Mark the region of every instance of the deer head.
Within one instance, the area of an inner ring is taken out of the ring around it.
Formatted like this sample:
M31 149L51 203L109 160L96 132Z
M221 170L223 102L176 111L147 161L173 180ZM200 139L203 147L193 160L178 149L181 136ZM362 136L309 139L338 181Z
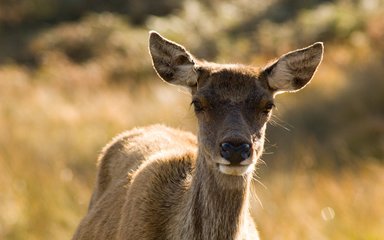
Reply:
M254 169L255 164L263 151L266 124L270 118L274 105L274 98L278 93L287 92L293 92L301 89L309 83L322 59L323 51L323 43L316 43L308 47L287 53L270 64L260 68L241 65L232 65L211 63L197 59L182 46L166 39L155 32L150 32L150 51L155 69L160 77L165 81L171 84L183 86L191 90L192 96L192 102L198 122L199 129L198 133L199 153L202 157L206 167L213 171L218 176L243 176L251 173Z

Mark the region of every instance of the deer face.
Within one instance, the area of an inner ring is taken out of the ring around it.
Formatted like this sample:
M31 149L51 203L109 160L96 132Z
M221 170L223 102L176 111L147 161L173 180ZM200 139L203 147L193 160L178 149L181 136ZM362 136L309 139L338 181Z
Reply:
M263 150L265 126L270 116L273 105L273 96L260 79L258 71L247 67L232 65L207 65L199 69L200 77L198 81L198 85L193 93L192 100L199 125L199 147L206 155L209 164L223 173L233 175L241 175L252 171L256 161L260 156Z
M321 43L317 43L309 47L285 54L273 63L262 68L256 68L240 65L230 65L209 63L198 60L181 46L162 37L154 32L150 33L150 50L154 67L161 78L169 83L188 87L192 93L192 101L199 126L199 151L203 154L207 166L217 172L227 175L242 176L252 172L257 160L261 155L263 150L265 130L274 105L274 97L277 93L298 90L304 87L311 79L322 59L323 47Z

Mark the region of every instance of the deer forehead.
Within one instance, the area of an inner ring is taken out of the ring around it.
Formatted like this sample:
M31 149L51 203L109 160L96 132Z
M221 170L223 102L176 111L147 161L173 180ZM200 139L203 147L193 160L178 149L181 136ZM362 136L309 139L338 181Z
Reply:
M269 93L265 88L259 78L257 71L252 69L246 69L242 67L229 67L211 70L210 74L208 74L200 80L196 94L196 95L201 97L208 101L213 101L228 102L233 104L252 101L257 102L261 101L266 98L269 98Z

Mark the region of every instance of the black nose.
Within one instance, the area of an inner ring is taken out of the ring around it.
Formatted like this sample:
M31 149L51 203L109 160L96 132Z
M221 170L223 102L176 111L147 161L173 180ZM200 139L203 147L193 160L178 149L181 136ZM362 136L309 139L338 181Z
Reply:
M247 143L234 144L229 142L225 142L221 144L221 149L220 153L223 158L227 160L232 164L236 165L245 160L249 158L251 154L251 145Z

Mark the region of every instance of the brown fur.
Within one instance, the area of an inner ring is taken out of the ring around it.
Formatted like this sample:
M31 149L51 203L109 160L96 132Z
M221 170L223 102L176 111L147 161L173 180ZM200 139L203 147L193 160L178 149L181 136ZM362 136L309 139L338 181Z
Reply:
M322 58L323 47L320 43L284 55L271 65L260 69L238 65L223 65L204 62L197 59L181 46L162 37L153 31L150 37L150 50L154 66L160 77L169 83L188 87L191 91L199 126L198 143L192 134L158 125L137 129L121 134L105 147L100 156L98 178L87 214L81 222L73 239L123 239L142 240L156 239L167 240L192 239L197 240L210 239L214 240L231 239L258 239L258 234L249 212L250 184L254 167L263 150L265 129L270 116L270 108L276 92L294 91L302 88L310 81ZM252 146L252 155L239 167L228 166L226 160L220 156L220 144L225 141L239 142L249 142Z

